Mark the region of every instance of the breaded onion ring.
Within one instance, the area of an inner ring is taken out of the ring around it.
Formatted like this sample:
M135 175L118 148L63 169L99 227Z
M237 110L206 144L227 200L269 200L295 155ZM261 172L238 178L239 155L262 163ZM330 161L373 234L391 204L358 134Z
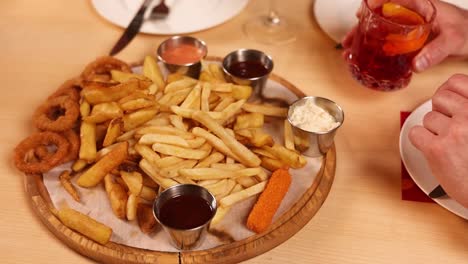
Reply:
M94 61L87 65L81 75L82 79L86 81L99 81L106 82L111 80L110 70L117 70L125 72L131 72L130 66L126 63L113 57L109 56L104 56L98 58Z
M47 98L50 99L62 96L67 96L76 102L79 102L80 98L79 90L81 89L80 82L78 78L74 78L69 80L68 80L64 83L51 95Z
M64 158L63 163L71 161L76 160L78 157L80 146L80 138L78 134L73 130L69 130L63 133L63 134L68 141L69 144L68 155Z
M26 173L44 173L61 163L68 153L69 144L65 137L57 133L47 131L45 132L38 132L33 134L19 143L17 147L15 148L14 159L15 164L18 169ZM41 160L35 161L28 158L29 152L41 146L56 146L56 151L50 155Z
M67 97L62 96L58 97L52 98L48 100L36 110L33 117L36 127L41 130L45 130L59 132L70 130L75 124L78 119L79 115L79 107L78 103Z
M65 137L69 144L69 148L66 156L62 161L61 163L65 163L71 161L76 160L78 157L80 145L80 138L78 134L72 129L61 133L61 135ZM54 154L55 153L48 150L50 149L45 146L46 145L41 145L34 149L34 156L38 159L40 160L45 159L50 156Z

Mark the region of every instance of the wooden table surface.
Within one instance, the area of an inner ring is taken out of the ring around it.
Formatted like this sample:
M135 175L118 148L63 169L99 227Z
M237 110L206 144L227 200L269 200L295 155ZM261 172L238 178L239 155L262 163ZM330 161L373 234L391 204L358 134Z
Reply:
M411 110L429 98L436 88L454 73L468 73L468 63L459 61L446 62L424 73L415 75L409 87L400 91L388 93L374 91L361 87L350 76L338 50L333 49L335 44L318 28L313 15L313 1L277 1L282 14L294 19L298 27L298 40L286 46L269 46L252 42L243 35L242 26L247 19L266 11L268 0L251 1L244 11L223 25L193 35L205 40L209 47L209 54L222 56L237 48L256 48L271 54L275 61L275 73L287 79L308 94L327 97L339 103L345 111L346 119L336 138L338 160L335 181L330 194L320 211L299 233L278 247L245 263L433 263L468 263L468 222L435 204L402 201L400 192L399 119L400 110ZM68 248L52 235L33 213L24 193L22 173L15 169L12 160L12 151L18 142L32 132L31 117L35 108L66 79L78 74L86 64L96 57L107 53L122 33L121 29L100 18L89 1L35 0L1 0L0 5L0 88L3 93L0 97L0 139L1 145L0 182L0 254L2 263L87 263L91 261ZM154 54L158 44L166 37L141 34L117 57L130 62L140 60L147 54Z

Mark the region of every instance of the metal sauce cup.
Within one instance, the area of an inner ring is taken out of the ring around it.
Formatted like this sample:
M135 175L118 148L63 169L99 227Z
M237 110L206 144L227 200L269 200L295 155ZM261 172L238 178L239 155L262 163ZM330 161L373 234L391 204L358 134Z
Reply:
M200 245L201 242L206 233L206 230L212 219L216 213L217 207L217 203L215 197L206 189L198 185L186 184L179 184L171 187L163 191L153 203L153 213L155 218L161 225L167 234L171 237L173 245L177 248L183 250L187 250L192 249ZM193 195L201 197L208 202L213 212L213 214L209 220L202 225L191 229L177 229L169 226L160 220L160 210L162 205L169 200L180 195Z
M173 36L160 44L157 50L157 55L158 59L162 62L168 71L172 73L179 73L194 78L198 79L202 68L201 60L205 58L207 54L207 46L204 41L193 37L187 36ZM199 49L203 54L200 60L189 63L183 64L173 64L169 63L163 58L163 54L168 50L184 44L191 45Z
M339 127L343 124L344 120L344 113L341 107L334 102L326 98L310 96L304 97L296 101L289 107L288 114L288 120L292 127L294 135L303 138L307 139L309 146L307 150L302 153L306 156L313 157L318 157L323 155L327 153L330 148L333 144L335 134ZM296 106L304 104L307 101L311 101L317 106L323 109L334 117L334 119L340 124L333 129L328 131L322 132L307 131L296 126L291 122L291 117L294 110Z
M274 65L272 58L268 55L260 51L252 49L239 49L228 54L223 60L222 65L225 76L228 81L238 84L251 86L253 89L253 94L252 98L256 97L263 98L263 89L267 81L269 76L273 69ZM256 61L261 63L268 71L265 75L260 76L251 78L243 78L232 73L229 70L233 64L248 61Z

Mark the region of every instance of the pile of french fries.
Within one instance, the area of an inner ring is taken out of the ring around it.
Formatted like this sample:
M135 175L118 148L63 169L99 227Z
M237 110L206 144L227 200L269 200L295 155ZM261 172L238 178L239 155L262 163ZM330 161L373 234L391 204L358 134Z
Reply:
M198 184L208 189L216 198L219 206L211 226L217 225L233 205L263 191L271 171L281 168L300 168L306 165L306 159L299 153L308 147L308 142L300 135L294 136L286 117L288 109L275 106L246 103L252 93L252 87L226 83L219 65L215 63L204 65L199 81L180 74L171 74L164 78L154 58L148 55L144 61L142 74L112 71L112 80L107 83L88 81L82 89L80 108L82 120L80 131L81 146L78 159L72 166L73 171L78 173L77 185L87 188L103 183L115 216L121 219L138 220L143 231L149 233L154 225L140 221L154 221L153 217L147 217L151 212L146 205L152 202L162 190L183 183ZM284 142L276 142L264 129L264 122L277 122L279 126L284 125ZM138 212L140 205L148 213Z

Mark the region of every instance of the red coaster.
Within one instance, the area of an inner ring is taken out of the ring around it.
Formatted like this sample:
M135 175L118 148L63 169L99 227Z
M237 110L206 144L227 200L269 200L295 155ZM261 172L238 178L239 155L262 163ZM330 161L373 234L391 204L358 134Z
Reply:
M404 200L421 202L425 202L434 203L434 201L429 197L418 187L410 176L402 161L401 163L401 191L402 199ZM403 125L405 121L412 112L405 112L401 111L400 114L400 130Z

